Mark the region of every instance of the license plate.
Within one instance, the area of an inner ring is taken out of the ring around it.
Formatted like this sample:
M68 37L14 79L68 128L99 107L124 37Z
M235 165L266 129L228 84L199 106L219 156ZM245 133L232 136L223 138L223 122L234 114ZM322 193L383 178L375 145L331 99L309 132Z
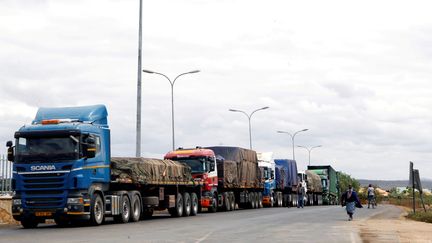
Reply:
M35 216L42 217L52 216L52 212L35 212Z

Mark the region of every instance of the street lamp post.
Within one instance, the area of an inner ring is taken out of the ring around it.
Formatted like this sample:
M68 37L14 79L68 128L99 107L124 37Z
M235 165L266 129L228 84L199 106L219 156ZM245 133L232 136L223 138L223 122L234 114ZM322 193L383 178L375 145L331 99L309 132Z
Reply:
M169 82L171 86L171 106L172 110L171 114L172 118L172 150L175 150L175 140L174 121L174 94L173 96L174 85L176 81L179 77L187 74L191 74L200 72L200 70L196 70L179 74L173 81L167 76L166 75L161 73L143 69L142 71L146 73L153 74L157 74L162 76L166 78Z
M310 163L311 151L315 148L322 147L322 145L314 146L309 148L304 146L299 146L301 145L297 146L298 147L304 148L308 151L309 155L309 164L308 164L310 167Z
M136 157L140 157L141 155L141 63L142 57L141 59L142 49L142 0L140 0L139 11L139 27L138 54L138 59L137 90L137 110L136 131Z
M307 131L310 129L302 129L304 130L300 130L296 132L293 134L290 133L285 131L277 131L277 133L282 133L287 134L291 137L292 141L293 156L293 160L295 160L295 154L294 147L295 147L294 143L294 139L297 134L297 133Z
M229 109L229 111L234 112L239 112L245 114L247 116L249 124L249 135L250 145L250 149L252 149L252 145L251 130L251 118L254 113L258 111L268 109L269 107L267 106L265 107L263 107L255 110L248 115L246 112L239 110L233 109Z

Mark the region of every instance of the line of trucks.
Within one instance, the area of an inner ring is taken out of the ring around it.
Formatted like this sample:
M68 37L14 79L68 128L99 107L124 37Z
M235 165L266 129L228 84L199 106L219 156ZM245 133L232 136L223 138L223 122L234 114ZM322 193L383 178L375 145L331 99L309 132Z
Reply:
M14 192L12 200L12 211L14 219L21 222L23 228L33 228L47 219L54 219L58 225L65 226L71 223L87 222L93 225L101 225L108 216L120 223L132 222L151 216L155 210L167 210L173 217L194 216L202 211L215 212L220 210L231 211L240 208L251 208L297 206L297 188L300 183L306 188L305 205L337 204L339 195L337 173L331 166L309 166L305 172L298 173L296 161L285 159L273 159L273 153L257 153L252 150L236 147L219 146L188 149L179 148L166 154L164 159L157 159L126 157L111 157L110 144L110 131L107 118L108 114L105 105L56 108L40 108L31 124L21 127L15 134L15 146L12 141L7 142L9 160L14 162L12 185Z

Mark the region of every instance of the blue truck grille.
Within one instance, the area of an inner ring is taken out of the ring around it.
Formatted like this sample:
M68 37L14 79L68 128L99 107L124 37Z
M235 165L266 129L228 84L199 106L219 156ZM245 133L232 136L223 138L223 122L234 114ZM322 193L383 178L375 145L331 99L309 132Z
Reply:
M67 173L36 173L32 174L21 174L23 183L22 192L24 200L23 202L27 208L32 209L41 209L56 208L65 207L66 203L66 193L65 186Z

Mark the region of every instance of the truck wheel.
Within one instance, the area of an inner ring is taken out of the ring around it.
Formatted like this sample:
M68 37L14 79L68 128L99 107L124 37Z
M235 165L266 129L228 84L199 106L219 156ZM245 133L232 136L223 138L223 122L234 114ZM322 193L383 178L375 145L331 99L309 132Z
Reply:
M186 217L190 215L191 211L191 198L189 193L187 192L186 191L183 195L184 205L183 214L182 216Z
M92 196L91 200L90 215L90 223L95 226L102 224L104 220L104 214L105 212L104 207L104 203L101 197L98 193L94 193Z
M134 222L138 222L141 216L141 203L139 194L134 194L132 198L132 202L131 204L132 208L131 213L132 211L131 217L131 221Z
M263 208L263 202L262 193L260 192L258 192L259 206L259 208Z
M217 210L217 202L216 195L214 195L214 197L212 199L212 206L209 207L208 210L210 213L215 213Z
M234 193L230 192L229 194L230 202L230 209L231 211L235 210L235 206L236 206Z
M256 208L256 204L255 193L253 192L251 193L250 194L250 200L251 208L254 209Z
M179 192L177 195L175 208L173 208L170 210L169 211L172 217L181 217L183 214L183 207L184 209L183 202L183 198L181 194Z
M231 207L230 198L230 196L228 192L224 192L223 195L224 207L225 211L230 211Z
M131 207L129 198L125 195L123 195L121 199L120 206L121 204L121 214L119 215L114 216L114 220L119 223L125 223L129 222L131 211Z
M31 228L35 228L37 227L39 222L36 219L32 218L26 218L22 220L21 219L21 224L24 228L28 229Z
M259 196L258 192L253 193L255 194L255 208L258 208L256 209L260 208L259 203L260 205L259 200Z
M190 215L193 216L197 215L198 214L199 206L198 198L196 193L191 193L191 211Z

